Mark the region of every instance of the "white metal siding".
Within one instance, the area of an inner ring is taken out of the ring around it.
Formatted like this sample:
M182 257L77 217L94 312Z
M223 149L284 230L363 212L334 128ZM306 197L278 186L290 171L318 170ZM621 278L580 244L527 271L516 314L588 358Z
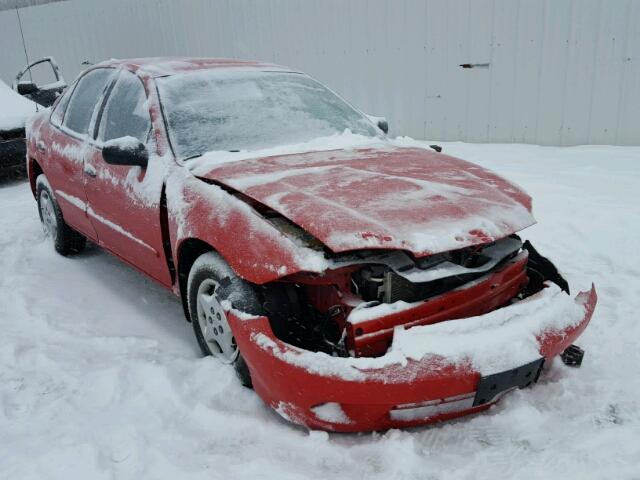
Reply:
M110 57L173 55L238 57L271 61L306 71L369 113L388 116L393 133L433 139L484 142L520 142L546 144L640 144L640 0L325 0L319 1L271 0L71 0L20 9L30 57L55 55L68 79L78 74L84 60L97 61ZM8 83L25 62L14 9L0 12L0 77ZM461 69L463 63L490 63L488 68Z

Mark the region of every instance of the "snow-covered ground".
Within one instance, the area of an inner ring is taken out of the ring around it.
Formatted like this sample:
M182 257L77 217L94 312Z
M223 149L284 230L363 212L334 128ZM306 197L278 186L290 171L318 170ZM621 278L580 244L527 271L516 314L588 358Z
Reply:
M0 182L0 479L240 479L364 478L368 479L505 478L640 478L640 176L640 148L592 147L559 148L518 145L477 145L444 143L445 152L487 166L523 186L534 197L534 211L539 223L524 234L561 267L576 292L595 282L600 298L593 321L578 343L587 350L583 367L575 370L556 362L535 388L513 393L487 413L438 426L374 434L344 435L311 432L287 423L262 403L252 391L240 387L231 369L200 355L179 303L172 295L96 247L70 259L58 256L43 235L27 183L12 180Z

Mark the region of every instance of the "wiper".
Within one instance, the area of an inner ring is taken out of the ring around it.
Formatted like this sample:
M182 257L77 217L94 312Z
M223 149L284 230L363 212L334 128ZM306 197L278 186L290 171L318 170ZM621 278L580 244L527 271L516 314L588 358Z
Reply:
M199 154L195 154L184 159L183 158L183 162L189 161L189 160L201 157L204 154L200 153ZM239 150L228 150L228 152L233 153L238 153L241 151Z

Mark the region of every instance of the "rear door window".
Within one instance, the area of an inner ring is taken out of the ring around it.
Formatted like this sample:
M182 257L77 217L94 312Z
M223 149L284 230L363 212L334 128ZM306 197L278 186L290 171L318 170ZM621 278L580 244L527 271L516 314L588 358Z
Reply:
M56 126L61 126L65 112L72 94L72 87L69 87L69 90L64 93L56 105L51 115L51 122Z
M96 105L102 100L105 89L114 70L101 68L91 71L82 77L79 81L72 95L65 113L63 125L74 132L84 135L88 134L92 118Z
M144 87L140 79L129 71L122 71L107 101L102 117L98 140L106 141L127 136L133 137L145 143L151 126Z

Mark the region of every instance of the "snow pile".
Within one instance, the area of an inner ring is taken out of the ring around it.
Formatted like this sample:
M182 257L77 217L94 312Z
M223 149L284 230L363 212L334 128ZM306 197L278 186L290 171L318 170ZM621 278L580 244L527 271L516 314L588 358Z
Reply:
M349 315L348 320L352 325L354 325L374 319L401 312L405 310L411 309L416 307L423 303L422 301L414 302L407 302L400 300L393 303L384 303L371 306L370 302L362 303L354 308Z
M352 422L349 418L345 413L339 403L330 402L314 407L311 409L314 413L318 419L331 423L346 424Z
M28 119L36 113L36 104L30 100L18 94L0 80L0 130L7 130L23 128Z
M390 351L391 355L398 352L409 359L419 360L426 355L434 355L443 357L453 362L461 364L468 362L483 375L487 375L515 368L540 358L538 337L546 331L555 332L562 331L579 323L585 315L585 309L552 283L548 288L525 300L482 316L444 322L432 325L420 326L409 329L398 328L394 333L394 339Z
M244 160L264 157L322 151L341 150L353 151L365 148L389 148L390 144L382 139L353 133L347 130L345 132L317 138L305 142L255 150L248 150L235 152L219 151L208 152L201 156L187 161L185 165L196 175L204 175L213 168L222 164Z
M595 283L600 297L593 321L577 343L587 351L582 368L573 370L555 361L534 388L511 393L487 413L430 428L361 435L326 434L293 427L261 402L255 393L240 386L232 369L200 355L190 325L183 320L182 308L174 296L100 249L91 248L76 257L60 258L43 235L28 184L0 182L0 330L0 478L30 479L245 479L268 478L469 479L522 478L637 478L640 453L640 350L637 345L640 334L640 251L637 247L640 230L640 148L602 147L555 148L519 145L474 145L442 144L446 153L481 164L518 183L533 196L537 223L523 235L561 268L576 293Z
M109 140L103 143L103 147L117 147L121 149L132 153L138 151L140 148L141 143L139 139L131 136L125 136Z

